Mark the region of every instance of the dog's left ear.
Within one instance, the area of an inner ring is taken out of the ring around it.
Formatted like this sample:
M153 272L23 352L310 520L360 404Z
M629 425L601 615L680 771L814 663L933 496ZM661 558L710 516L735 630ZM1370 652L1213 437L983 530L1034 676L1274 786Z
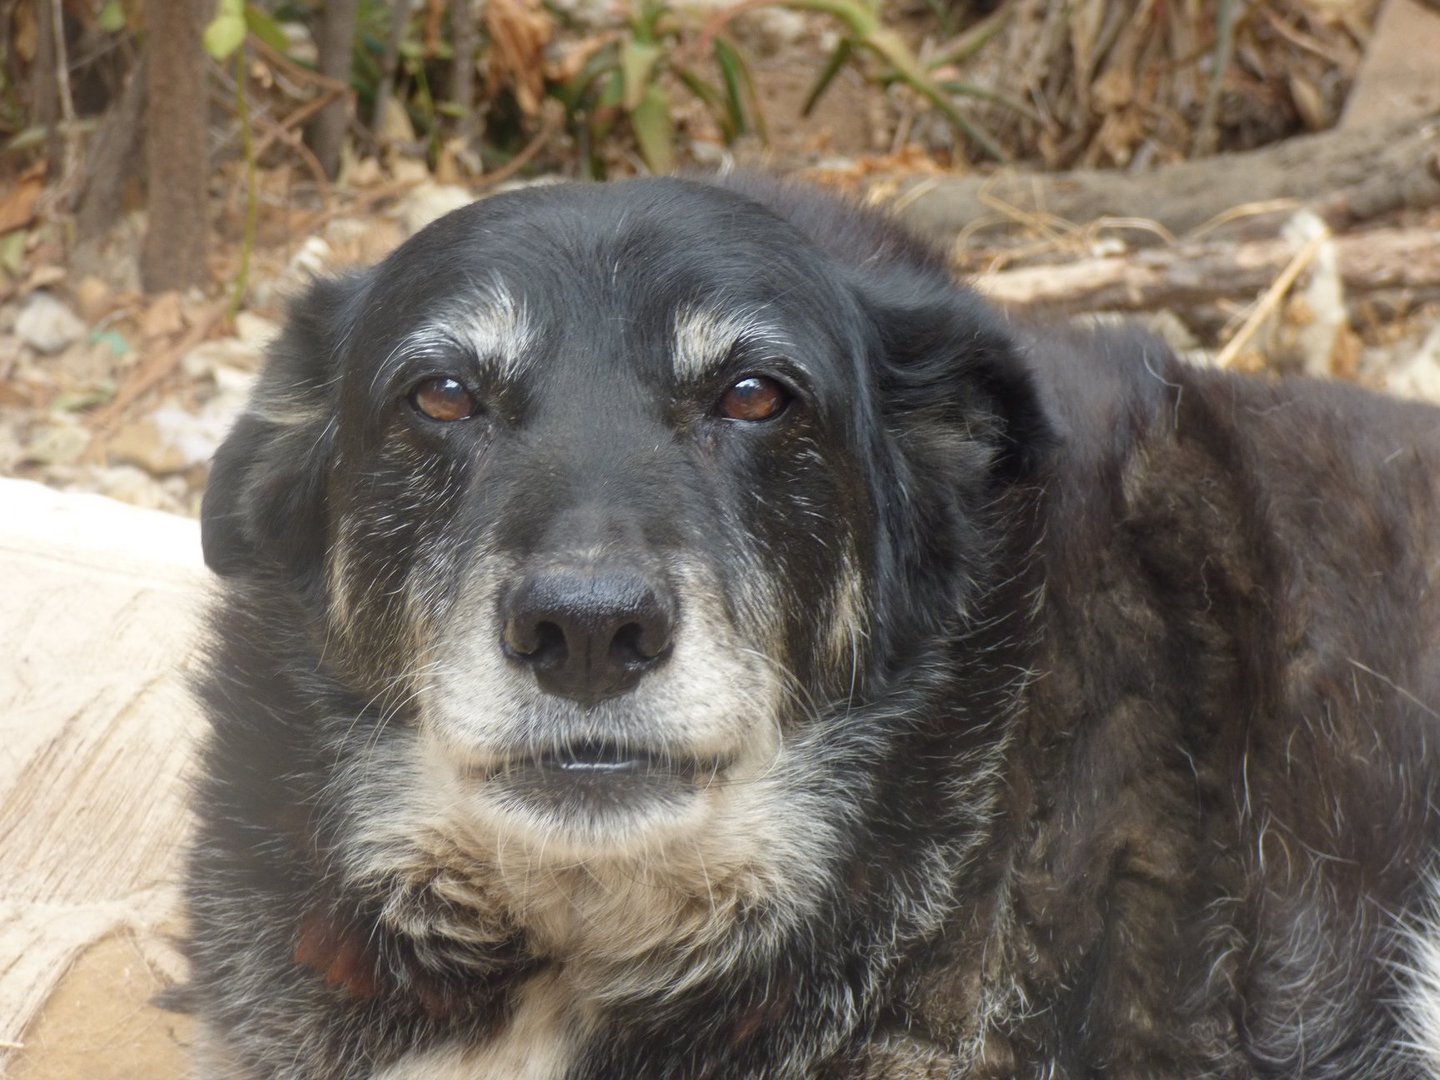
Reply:
M1015 335L1000 317L973 292L955 283L936 267L892 263L862 282L861 297L879 337L879 354L871 365L887 420L895 431L954 431L989 447L994 474L1014 479L1032 474L1054 442L1054 431Z
M263 373L246 410L215 455L201 508L201 539L206 565L223 578L253 573L277 573L300 583L313 578L323 562L327 526L326 497L328 477L334 456L337 357L346 337L347 313L362 290L363 275L317 282L292 307L284 333L271 349Z

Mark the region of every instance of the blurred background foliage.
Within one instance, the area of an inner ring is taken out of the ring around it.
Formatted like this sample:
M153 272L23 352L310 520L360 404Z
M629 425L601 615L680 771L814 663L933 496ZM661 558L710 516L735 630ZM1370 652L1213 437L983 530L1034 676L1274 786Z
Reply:
M1261 144L1334 124L1363 50L1377 0L740 0L324 0L13 0L0 18L0 183L35 174L37 161L56 204L99 222L155 184L133 151L145 134L178 130L176 113L203 110L210 174L255 191L255 172L283 159L300 169L321 196L338 177L412 179L417 169L446 182L472 182L535 173L597 178L740 160L788 167L822 158L884 158L916 168L967 169L1014 161L1054 169L1083 166L1135 168ZM806 142L805 119L843 84L850 87L839 111L865 111L866 145ZM199 100L144 100L146 56L169 69L185 61L202 66ZM798 115L777 138L771 118L781 83L798 78L804 91L783 105ZM204 28L203 47L173 39L182 7ZM106 191L117 184L139 187L140 194Z
M865 0L784 0L730 4L644 0L633 3L524 0L211 0L213 15L205 47L219 60L249 41L263 89L301 99L314 90L295 79L295 69L316 68L318 23L328 8L354 7L354 30L348 83L354 94L353 128L362 152L397 131L387 103L395 102L434 165L451 137L474 115L475 152L501 163L538 130L545 101L558 102L573 143L569 170L596 174L624 168L628 152L656 170L687 157L675 109L687 98L704 108L722 141L763 133L763 107L747 61L768 13L802 15L821 50L804 50L817 98L840 67L853 64L880 87L897 87L959 132L958 155L975 162L1000 156L1058 167L1080 163L1127 164L1139 153L1168 157L1258 144L1333 121L1374 15L1374 2L1350 0L928 0L912 3ZM5 16L0 77L0 135L9 154L41 139L52 112L54 61L39 54L61 22L75 120L86 130L116 97L145 43L145 0L13 0ZM459 66L474 70L469 101L452 97Z

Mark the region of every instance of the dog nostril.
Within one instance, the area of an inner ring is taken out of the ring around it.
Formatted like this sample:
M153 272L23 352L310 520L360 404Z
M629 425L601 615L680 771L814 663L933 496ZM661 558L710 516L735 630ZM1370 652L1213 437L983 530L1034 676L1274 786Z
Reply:
M647 634L647 626L632 622L621 626L615 633L610 646L611 656L614 662L624 665L644 664L658 659L669 647L669 635L656 625L652 623Z
M538 664L564 663L567 655L566 637L561 627L550 621L524 623L512 620L505 625L502 637L504 649L514 657Z

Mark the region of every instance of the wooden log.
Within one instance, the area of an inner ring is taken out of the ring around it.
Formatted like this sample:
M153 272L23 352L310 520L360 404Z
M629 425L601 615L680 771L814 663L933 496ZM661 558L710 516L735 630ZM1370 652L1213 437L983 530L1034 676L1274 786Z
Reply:
M1035 266L978 275L972 283L995 302L1014 309L1041 308L1052 311L1142 310L1203 304L1229 298L1250 298L1267 288L1295 256L1295 247L1282 239L1234 243L1215 242L1180 245L1053 265ZM1362 293L1404 288L1426 291L1440 287L1440 238L1434 229L1381 229L1333 237L1340 280L1349 293Z
M1273 230L1277 217L1286 217L1301 205L1311 206L1335 229L1399 209L1440 205L1440 123L1432 119L1387 126L1371 125L1299 137L1262 149L1175 164L1145 173L1085 170L1044 175L1019 172L943 179L925 178L907 183L893 203L897 217L919 235L950 243L974 223L993 220L997 226L976 231L977 242L993 243L999 230L1023 230L1022 215L1040 215L1079 226L1106 218L1144 219L1181 236L1237 207L1290 199L1293 203L1261 218L1247 219L1252 229Z

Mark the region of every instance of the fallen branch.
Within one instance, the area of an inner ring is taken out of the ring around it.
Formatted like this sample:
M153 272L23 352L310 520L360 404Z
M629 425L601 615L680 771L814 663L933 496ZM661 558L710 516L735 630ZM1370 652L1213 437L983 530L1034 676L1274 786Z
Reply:
M1082 225L1104 218L1144 218L1182 236L1235 206L1284 199L1285 210L1247 219L1250 232L1273 229L1277 218L1291 214L1298 204L1309 205L1335 230L1399 209L1440 205L1440 122L1430 121L1337 130L1292 139L1259 150L1179 163L1144 173L1086 170L1049 174L1005 172L986 177L926 178L913 182L894 199L896 216L920 235L948 241L963 235L983 247L994 237L993 226L1026 234L1027 215ZM997 214L997 205L1011 209Z
M1296 258L1295 246L1282 239L1236 243L1193 243L1055 265L1029 267L976 276L973 284L997 303L1017 309L1040 308L1057 311L1106 310L1133 311L1207 303L1232 298L1250 299L1269 288ZM1397 288L1430 289L1440 288L1440 246L1431 228L1373 230L1334 237L1338 271L1347 292L1364 293Z

